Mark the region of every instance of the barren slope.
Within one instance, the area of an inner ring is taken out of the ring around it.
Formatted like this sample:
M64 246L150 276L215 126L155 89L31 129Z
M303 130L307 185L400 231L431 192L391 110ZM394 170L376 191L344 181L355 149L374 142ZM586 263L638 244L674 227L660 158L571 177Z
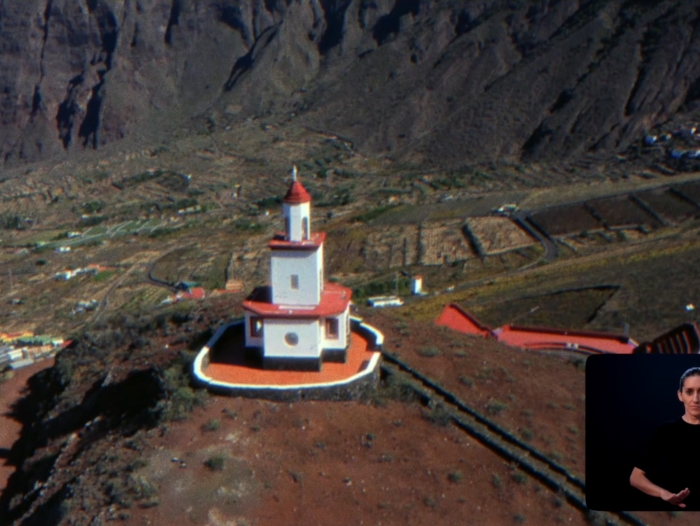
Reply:
M697 2L628 0L564 0L459 2L414 0L263 2L168 0L150 2L31 0L5 3L0 8L2 26L0 64L0 153L5 163L62 156L76 149L97 148L118 140L155 142L176 133L223 127L253 118L291 120L349 137L363 152L446 166L502 161L576 158L625 150L647 130L670 120L689 121L697 111L700 71Z

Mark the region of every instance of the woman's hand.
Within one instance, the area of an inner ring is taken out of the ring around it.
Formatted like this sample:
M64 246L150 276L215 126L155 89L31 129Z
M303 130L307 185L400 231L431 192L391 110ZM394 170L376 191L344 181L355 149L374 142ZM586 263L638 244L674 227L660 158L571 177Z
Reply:
M651 482L646 476L645 472L635 466L630 477L630 484L634 487L647 494L655 497L659 497L666 502L680 507L685 509L686 505L682 502L690 493L688 487L678 493L673 493Z
M666 490L663 490L660 496L663 500L671 504L676 505L684 509L686 506L682 501L688 496L690 492L687 487L678 493L674 494Z

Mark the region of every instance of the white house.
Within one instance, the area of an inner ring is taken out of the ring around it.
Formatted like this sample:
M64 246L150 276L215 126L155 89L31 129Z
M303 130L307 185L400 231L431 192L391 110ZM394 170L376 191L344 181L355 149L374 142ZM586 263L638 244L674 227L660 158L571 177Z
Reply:
M270 286L257 288L243 304L245 311L245 347L260 349L263 367L272 369L319 370L323 361L344 362L350 342L350 324L349 307L351 299L351 290L338 284L324 283L323 246L326 233L315 233L310 230L311 197L296 177L296 167L293 168L291 184L283 201L284 232L278 232L269 243L271 251Z

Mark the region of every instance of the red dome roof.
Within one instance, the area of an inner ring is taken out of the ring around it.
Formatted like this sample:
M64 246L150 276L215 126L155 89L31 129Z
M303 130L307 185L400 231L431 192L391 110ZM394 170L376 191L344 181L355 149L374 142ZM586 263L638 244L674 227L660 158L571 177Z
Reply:
M297 180L294 180L290 186L284 198L284 203L295 204L308 203L312 201L310 196L301 183Z

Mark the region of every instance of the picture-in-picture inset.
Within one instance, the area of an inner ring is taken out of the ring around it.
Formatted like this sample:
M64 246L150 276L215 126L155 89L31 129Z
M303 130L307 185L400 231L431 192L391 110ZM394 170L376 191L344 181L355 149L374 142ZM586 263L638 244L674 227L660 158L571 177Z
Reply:
M586 490L588 507L595 510L620 511L700 511L700 376L700 355L597 355L588 358L586 366Z

